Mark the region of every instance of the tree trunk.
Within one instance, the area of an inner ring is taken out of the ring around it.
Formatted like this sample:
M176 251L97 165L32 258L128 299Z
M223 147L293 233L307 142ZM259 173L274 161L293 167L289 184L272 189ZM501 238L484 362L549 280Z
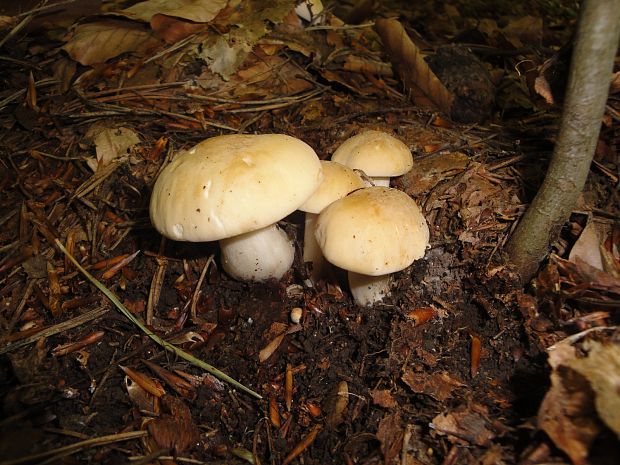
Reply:
M597 142L606 101L616 52L620 36L620 0L583 0L571 65L560 131L546 177L539 191L506 246L509 259L525 283L531 280L537 272L539 264L547 255L550 243L557 239L562 226L568 218L584 186Z

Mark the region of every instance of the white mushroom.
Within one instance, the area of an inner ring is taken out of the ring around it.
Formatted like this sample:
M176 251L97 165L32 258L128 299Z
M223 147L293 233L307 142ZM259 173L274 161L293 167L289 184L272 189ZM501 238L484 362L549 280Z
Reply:
M171 163L163 169L154 186L150 204L150 215L153 226L164 236L177 241L220 241L223 269L235 279L260 281L272 278L279 279L292 266L294 249L286 234L277 227L277 222L298 208L316 189L322 181L321 164L314 150L302 141L286 135L267 134L263 135L226 135L209 138L190 149L177 154Z
M347 139L332 155L331 160L355 169L361 170L367 175L372 178L375 185L388 187L391 177L403 175L413 167L413 158L411 152L403 142L384 132L373 130L367 130Z
M318 215L322 210L334 201L346 196L350 192L366 186L365 182L359 174L352 169L335 162L322 160L323 181L315 192L298 209L306 213L305 222L303 256L304 262L312 262L311 279L315 283L323 274L324 258L314 235L314 231Z
M367 306L382 300L390 291L390 274L408 267L415 260L423 257L429 242L429 229L419 207L407 194L396 189L381 187L371 187L360 189L333 203L323 210L319 216L315 232L316 238L326 259L335 265L349 271L349 284L356 304Z

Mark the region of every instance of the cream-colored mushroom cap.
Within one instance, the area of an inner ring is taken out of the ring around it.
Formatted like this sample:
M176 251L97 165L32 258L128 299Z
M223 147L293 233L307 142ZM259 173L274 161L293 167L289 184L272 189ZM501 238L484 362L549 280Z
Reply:
M260 229L280 220L297 209L317 188L322 180L321 164L314 150L304 142L289 136L277 134L260 135L226 135L209 138L190 149L177 154L171 163L163 169L154 186L150 204L150 214L153 225L163 236L180 241L213 241Z
M332 155L331 160L342 164L354 169L359 169L369 176L374 177L386 177L399 176L409 171L413 165L413 157L407 146L401 141L383 131L369 130L360 133L346 140Z
M343 197L352 191L364 187L365 183L361 176L352 169L337 162L322 160L321 162L323 173L323 181L318 188L298 209L305 212L318 214L327 206L334 201Z
M378 276L402 270L424 255L429 242L429 230L425 219L416 203L405 193L396 189L383 187L368 187L356 191L341 199L334 202L321 212L317 224L315 235L326 259L335 265L347 270L366 275Z

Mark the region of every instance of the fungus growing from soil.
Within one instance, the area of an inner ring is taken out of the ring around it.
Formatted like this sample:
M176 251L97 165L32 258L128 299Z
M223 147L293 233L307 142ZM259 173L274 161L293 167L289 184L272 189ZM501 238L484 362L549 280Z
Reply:
M178 153L170 164L163 169L154 186L150 203L150 215L153 226L165 237L179 241L220 241L222 264L225 271L234 278L242 280L263 281L271 278L280 279L291 266L294 258L294 247L284 231L277 226L277 222L296 210L317 188L322 180L321 164L314 150L302 141L286 135L266 134L262 135L226 135L209 138L190 149Z
M318 189L298 209L306 213L305 219L303 261L312 263L311 278L312 282L316 282L323 273L324 257L314 235L318 214L331 203L345 196L352 191L366 186L365 182L361 176L352 169L333 161L321 160L324 179Z
M318 219L315 232L316 238L326 259L333 264L348 271L350 289L356 304L364 306L369 306L382 300L390 291L390 274L401 270L412 264L415 260L423 257L429 243L429 229L420 209L414 201L405 193L396 189L376 186L357 190L345 197L332 203L321 212Z
M390 178L402 175L409 171L413 165L413 158L411 152L403 142L384 132L373 130L367 130L347 139L332 155L331 160L355 169L361 170L372 179L375 185L389 187Z

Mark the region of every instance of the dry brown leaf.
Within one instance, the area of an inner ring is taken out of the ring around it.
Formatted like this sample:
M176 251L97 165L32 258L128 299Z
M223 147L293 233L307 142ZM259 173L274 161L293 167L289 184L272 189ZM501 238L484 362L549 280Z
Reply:
M588 463L587 457L590 446L600 432L600 425L595 414L594 397L592 389L585 377L569 366L571 361L577 357L576 349L570 343L571 339L565 339L548 350L549 357L548 361L552 368L551 379L551 387L542 402L538 414L538 426L547 433L557 447L564 451L576 465L584 465Z
M146 22L150 22L155 15L161 14L187 20L198 23L205 23L211 21L227 4L229 0L211 0L207 1L201 0L148 0L136 4L128 8L113 13L135 20Z
M375 27L388 53L392 62L398 71L399 76L405 86L411 94L412 101L419 105L438 109L446 115L450 115L454 97L432 71L424 60L421 52L410 38L399 21L391 19L378 19L375 23Z
M122 20L106 19L95 22L77 25L72 31L67 43L62 47L73 59L86 66L104 62L123 53L130 52L143 52L155 47L159 44L159 40L154 37L152 32L138 24Z
M610 85L610 89L608 93L613 94L620 92L620 71L616 71L618 72L613 73Z
M85 137L95 145L96 151L96 162L88 165L94 171L108 165L114 160L129 153L128 152L141 142L139 137L133 130L123 127L110 127L103 124L95 124L88 129Z
M400 455L402 450L404 434L401 417L399 412L386 414L380 421L376 435L381 444L381 448L384 458L384 464L393 464Z
M397 186L408 194L414 197L428 192L443 181L451 178L455 175L464 171L470 162L470 158L462 152L451 152L422 159L416 162L416 169L412 169L407 173L395 180Z
M578 258L596 269L603 270L603 265L600 248L604 235L603 226L599 223L595 223L590 215L587 222L578 239L575 243L569 255L569 260L575 262Z
M543 97L548 105L553 105L555 102L550 86L547 80L544 75L540 75L535 78L534 85L534 89L536 93Z
M271 327L269 331L269 342L264 348L260 350L259 355L259 361L262 363L269 359L278 348L282 342L284 337L286 334L286 326L281 323L275 322Z
M484 414L484 407L473 405L472 408L466 407L458 408L450 412L440 414L435 417L430 426L441 435L447 435L451 442L458 444L473 444L488 447L491 443L491 441L496 435Z
M392 395L389 390L385 389L386 390L379 389L375 389L370 392L374 404L378 405L384 408L388 408L389 409L397 407L398 404Z
M556 264L560 274L562 283L570 286L564 291L569 295L571 291L590 290L608 292L620 297L620 279L604 271L599 270L584 262L580 259L576 258L574 263L570 261L561 259L559 256L551 255L552 263Z
M569 366L586 378L590 384L595 395L595 405L599 416L609 428L613 430L620 439L620 345L612 342L601 342L594 340L589 340L584 342L582 349L588 355L584 357L577 356L568 362Z
M616 278L620 278L620 224L615 223L610 232L609 232L600 249L604 270Z
M162 398L162 403L169 413L165 413L158 418L148 423L147 428L157 444L161 448L170 448L177 454L182 452L195 443L200 438L200 431L192 419L190 411L183 401L172 396L167 395Z
M411 370L407 370L403 375L401 379L410 387L413 392L427 395L437 400L442 402L452 397L452 392L457 388L463 386L462 382L450 377L446 372L438 373L415 372Z
M151 27L159 36L163 38L166 43L171 44L175 43L191 35L206 29L208 26L204 23L196 23L161 14L159 14L154 16L150 23Z

